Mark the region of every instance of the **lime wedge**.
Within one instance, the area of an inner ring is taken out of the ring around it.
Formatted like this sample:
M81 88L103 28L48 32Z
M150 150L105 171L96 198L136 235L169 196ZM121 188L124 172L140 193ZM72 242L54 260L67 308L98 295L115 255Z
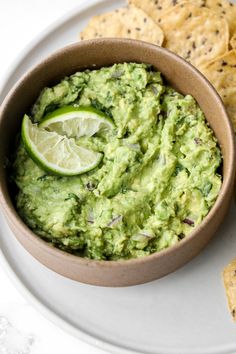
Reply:
M99 132L100 132L112 129L115 127L113 121L102 112L95 109L91 107L86 107L82 106L78 107L71 106L67 106L58 109L49 114L41 121L39 126L49 131L55 132L61 135L64 135L70 138L78 138L82 136L86 136L90 137Z
M30 118L26 114L23 119L21 131L22 139L26 149L31 158L42 168L47 171L62 176L71 176L83 173L93 169L99 164L103 156L101 153L95 152L79 146L75 142L74 138L68 138L53 132L48 131L31 122Z

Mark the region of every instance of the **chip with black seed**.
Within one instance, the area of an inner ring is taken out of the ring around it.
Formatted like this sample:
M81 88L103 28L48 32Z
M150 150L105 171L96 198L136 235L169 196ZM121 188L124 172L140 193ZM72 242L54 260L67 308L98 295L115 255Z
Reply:
M200 71L204 74L213 85L221 97L225 105L228 115L231 120L234 127L236 133L236 50L232 50L208 63L204 65L199 67Z
M86 28L81 32L80 37L82 39L88 39L106 37L112 37L129 38L141 40L156 44L161 46L163 42L164 38L163 32L159 26L145 13L141 10L132 6L127 8L121 8L116 10L112 12L99 15L92 18Z

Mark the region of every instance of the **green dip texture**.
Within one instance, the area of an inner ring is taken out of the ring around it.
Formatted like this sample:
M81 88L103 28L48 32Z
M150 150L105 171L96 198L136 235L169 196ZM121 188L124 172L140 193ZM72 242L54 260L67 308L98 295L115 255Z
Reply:
M72 177L60 177L48 174L35 164L27 154L22 143L18 145L15 156L12 176L18 188L16 199L16 207L23 220L35 233L62 249L86 257L99 260L110 260L127 259L145 256L172 246L187 236L205 217L213 205L221 188L222 176L216 172L222 161L221 153L213 133L196 101L189 95L183 96L165 84L160 73L153 70L148 64L125 63L90 71L78 72L64 79L54 87L44 89L32 109L31 119L38 123L48 112L69 104L92 106L104 112L113 119L116 129L90 137L81 137L78 141L80 145L102 152L104 156L100 165L90 172Z

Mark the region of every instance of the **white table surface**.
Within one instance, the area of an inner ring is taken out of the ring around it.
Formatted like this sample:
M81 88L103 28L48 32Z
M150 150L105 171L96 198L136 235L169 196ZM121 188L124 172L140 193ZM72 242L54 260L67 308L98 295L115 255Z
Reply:
M0 263L0 318L6 317L11 324L24 335L32 334L34 341L29 354L47 354L51 353L64 354L104 354L105 352L91 346L81 341L74 338L57 327L46 319L24 299L5 274ZM0 81L6 71L20 51L42 30L65 13L77 6L81 0L0 0L0 41L1 45L0 64ZM12 343L16 350L13 354L21 354L17 343ZM0 354L3 354L3 346L0 339Z

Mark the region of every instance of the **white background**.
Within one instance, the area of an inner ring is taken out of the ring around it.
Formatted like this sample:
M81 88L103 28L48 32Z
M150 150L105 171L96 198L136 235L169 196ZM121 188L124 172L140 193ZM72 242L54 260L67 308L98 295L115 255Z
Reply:
M61 16L78 5L81 0L0 0L0 42L1 46L0 57L0 82L8 68L19 53L37 34ZM47 320L24 299L13 286L0 265L0 316L6 316L13 325L22 332L27 334L32 333L35 338L35 342L32 347L31 354L47 354L51 353L64 354L103 354L104 352L80 341L63 332ZM0 354L2 352L0 343Z

